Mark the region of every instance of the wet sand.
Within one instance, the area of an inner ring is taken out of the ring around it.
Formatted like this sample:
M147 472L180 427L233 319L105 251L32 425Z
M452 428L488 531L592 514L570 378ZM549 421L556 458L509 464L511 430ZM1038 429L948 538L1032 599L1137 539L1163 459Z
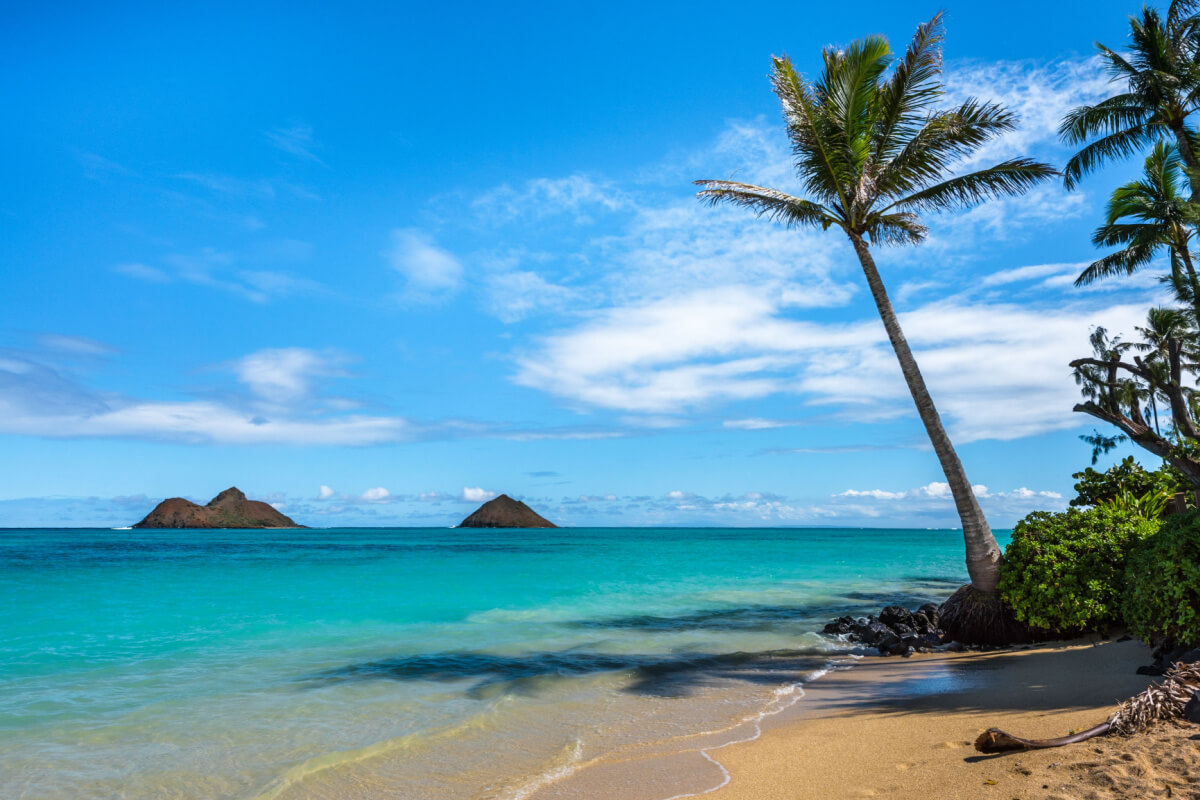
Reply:
M836 671L805 686L805 697L785 710L724 737L748 740L719 747L716 741L675 742L661 750L592 765L531 794L534 799L654 800L703 794L707 800L827 800L838 798L957 799L1010 798L1200 798L1200 725L1162 725L1151 733L1128 738L1108 737L1049 750L985 756L972 749L975 736L993 725L1029 739L1059 736L1102 722L1119 701L1144 689L1153 679L1135 674L1136 667L1151 660L1148 649L1134 641L1079 641L996 653L933 654L906 659L864 658L851 669Z

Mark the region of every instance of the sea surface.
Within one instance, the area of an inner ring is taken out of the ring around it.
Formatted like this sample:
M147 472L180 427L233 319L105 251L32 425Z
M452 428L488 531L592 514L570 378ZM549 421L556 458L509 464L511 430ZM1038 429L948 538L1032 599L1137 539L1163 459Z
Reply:
M727 730L803 698L802 683L854 658L848 646L816 633L832 616L942 600L966 579L961 532L946 530L854 529L612 529L498 530L427 528L259 531L0 530L0 798L7 800L389 798L401 800L520 800L601 755Z

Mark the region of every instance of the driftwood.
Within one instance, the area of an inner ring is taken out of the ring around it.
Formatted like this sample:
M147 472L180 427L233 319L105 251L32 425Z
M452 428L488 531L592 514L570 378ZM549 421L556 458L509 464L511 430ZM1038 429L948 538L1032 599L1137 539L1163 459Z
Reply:
M1109 733L1131 734L1144 730L1160 720L1182 718L1189 701L1200 692L1200 662L1189 664L1177 663L1167 672L1163 684L1153 684L1141 693L1125 701L1104 723L1079 733L1054 739L1034 740L1020 738L991 727L976 739L975 748L982 753L996 753L1016 750L1050 748L1083 741Z

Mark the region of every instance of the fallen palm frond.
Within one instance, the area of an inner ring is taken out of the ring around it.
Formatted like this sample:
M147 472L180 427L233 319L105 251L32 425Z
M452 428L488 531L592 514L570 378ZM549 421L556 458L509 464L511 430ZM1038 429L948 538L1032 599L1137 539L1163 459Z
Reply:
M1162 720L1182 718L1187 704L1200 690L1200 662L1189 664L1177 663L1167 672L1163 683L1152 685L1138 695L1125 701L1104 723L1076 734L1052 739L1039 740L1023 739L994 728L988 729L976 739L975 748L982 753L995 753L1015 750L1049 748L1078 742L1109 733L1131 734L1139 732Z

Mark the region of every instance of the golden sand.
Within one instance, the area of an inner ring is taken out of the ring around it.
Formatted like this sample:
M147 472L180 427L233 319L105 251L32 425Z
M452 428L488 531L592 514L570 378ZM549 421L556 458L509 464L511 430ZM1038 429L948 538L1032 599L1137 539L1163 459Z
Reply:
M1136 674L1136 667L1151 660L1148 649L1134 641L1078 642L991 653L936 654L905 659L864 658L854 668L836 672L805 686L806 697L786 713L764 720L761 735L751 741L686 753L603 761L532 793L534 800L643 800L719 788L701 795L707 800L832 800L843 798L894 798L907 800L1000 799L1108 800L1112 798L1200 798L1200 725L1168 724L1140 736L1102 738L1055 749L986 756L973 750L974 738L993 725L1029 739L1061 736L1102 722L1121 700L1140 692L1152 679Z

